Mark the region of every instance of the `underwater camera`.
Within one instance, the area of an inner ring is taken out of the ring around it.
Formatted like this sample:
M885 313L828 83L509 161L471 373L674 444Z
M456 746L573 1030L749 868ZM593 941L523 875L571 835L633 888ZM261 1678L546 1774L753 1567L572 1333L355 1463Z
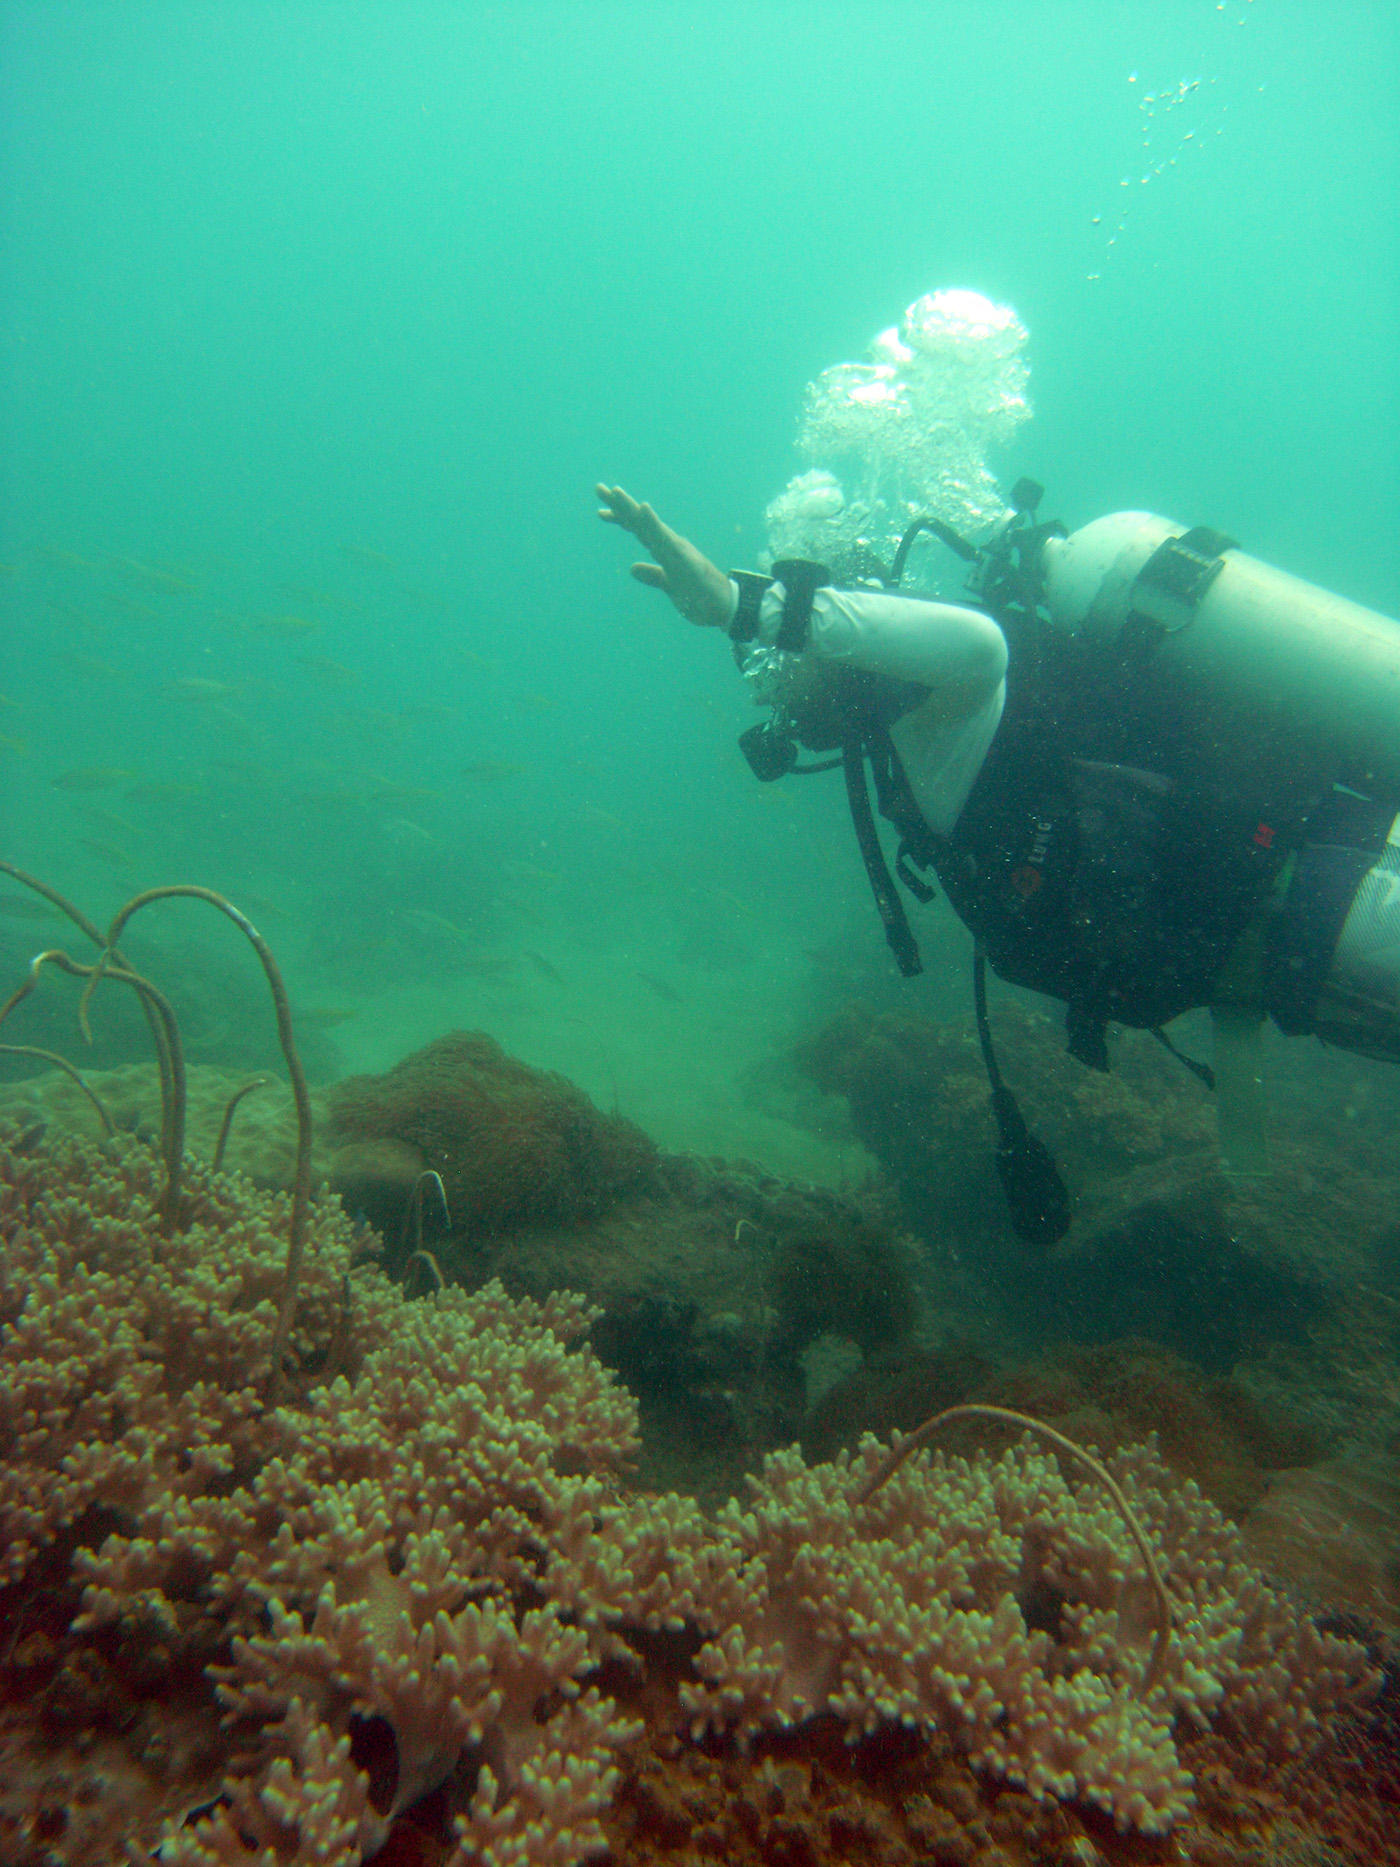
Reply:
M749 728L738 737L738 744L755 777L764 782L773 782L796 769L798 754L797 742L777 717Z

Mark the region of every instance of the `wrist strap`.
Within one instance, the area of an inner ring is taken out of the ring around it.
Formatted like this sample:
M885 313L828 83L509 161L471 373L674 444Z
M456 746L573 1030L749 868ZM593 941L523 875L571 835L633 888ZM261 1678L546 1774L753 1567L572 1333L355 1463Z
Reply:
M737 607L729 629L729 638L736 646L752 642L758 634L761 599L774 581L771 577L750 571L736 570L729 573L730 578L738 585L739 594Z
M826 567L814 561L802 559L779 560L773 566L773 579L783 585L785 596L782 621L774 643L776 649L799 654L806 646L810 624L813 596L817 589L830 584L832 576Z

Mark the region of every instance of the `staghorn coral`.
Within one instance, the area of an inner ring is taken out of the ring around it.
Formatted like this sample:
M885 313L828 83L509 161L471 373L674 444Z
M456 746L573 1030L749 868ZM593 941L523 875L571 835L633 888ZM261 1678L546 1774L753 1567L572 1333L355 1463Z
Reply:
M1119 1826L1159 1834L1192 1807L1191 1781L1174 1748L1173 1721L1220 1730L1252 1759L1279 1760L1309 1749L1336 1715L1363 1703L1374 1682L1358 1647L1320 1634L1243 1561L1238 1534L1192 1484L1176 1490L1153 1452L1139 1447L1109 1462L1154 1542L1172 1600L1175 1628L1161 1682L1147 1690L1148 1590L1126 1529L1107 1499L1067 1483L1054 1460L1022 1446L997 1458L924 1460L909 1478L900 1471L862 1506L860 1497L881 1464L882 1448L868 1437L856 1458L809 1468L795 1450L769 1456L748 1510L734 1503L719 1514L720 1557L709 1602L711 1637L695 1658L700 1684L681 1688L695 1730L732 1727L750 1735L832 1711L859 1732L890 1724L949 1732L976 1767L1025 1786L1036 1797L1080 1798L1107 1809Z
M191 1165L185 1230L160 1230L158 1163L140 1147L36 1146L12 1134L0 1160L0 1203L8 1245L0 1275L0 1689L0 1858L29 1867L157 1859L184 1867L357 1867L431 1791L442 1805L437 1859L454 1867L566 1867L603 1849L605 1820L644 1736L657 1756L838 1724L852 1745L903 1729L914 1743L949 1746L988 1780L1020 1786L1032 1810L1098 1806L1123 1828L1158 1833L1188 1813L1194 1792L1179 1736L1193 1730L1192 1771L1303 1756L1367 1690L1363 1650L1317 1632L1240 1560L1234 1531L1190 1488L1173 1492L1150 1452L1124 1451L1111 1461L1165 1568L1177 1623L1161 1684L1142 1694L1146 1625L1140 1564L1112 1506L1026 1446L972 1461L918 1455L860 1504L884 1448L811 1468L793 1451L771 1457L749 1501L708 1518L691 1499L628 1496L616 1477L636 1448L636 1407L578 1339L594 1312L578 1297L513 1302L497 1284L409 1301L357 1255L358 1235L334 1204L313 1209L285 1405L272 1408L252 1381L276 1322L286 1202Z
M71 1141L42 1152L4 1149L3 1200L7 1249L0 1286L0 1545L5 1551L6 1688L0 1735L8 1785L0 1794L0 1840L46 1838L52 1862L159 1858L193 1867L229 1860L359 1862L383 1837L398 1808L441 1782L469 1750L476 1772L455 1859L575 1859L594 1845L628 1723L576 1675L597 1657L588 1638L530 1599L550 1543L575 1541L603 1502L604 1478L635 1446L635 1406L588 1353L566 1348L592 1315L580 1299L512 1303L498 1285L410 1306L373 1265L351 1270L357 1234L335 1205L316 1209L292 1346L298 1403L269 1409L251 1382L275 1327L286 1203L190 1166L187 1228L169 1237L159 1227L159 1167L143 1149L103 1154ZM376 1807L354 1746L374 1720L386 1728L392 1782Z

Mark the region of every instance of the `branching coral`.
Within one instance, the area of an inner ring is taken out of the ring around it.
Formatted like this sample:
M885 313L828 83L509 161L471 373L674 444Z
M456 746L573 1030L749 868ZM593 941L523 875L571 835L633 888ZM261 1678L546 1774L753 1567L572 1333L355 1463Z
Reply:
M951 1742L986 1778L1020 1785L1037 1801L1095 1803L1124 1827L1159 1833L1190 1808L1193 1784L1176 1746L1182 1730L1270 1761L1304 1754L1368 1688L1362 1649L1319 1633L1241 1561L1233 1529L1140 1449L1110 1461L1166 1575L1176 1625L1161 1679L1144 1690L1151 1619L1139 1559L1116 1508L1027 1446L969 1461L919 1453L872 1491L886 1449L868 1440L854 1458L811 1468L793 1451L771 1457L749 1501L708 1519L691 1500L627 1496L616 1480L636 1446L636 1407L579 1338L593 1313L575 1296L516 1303L498 1285L407 1300L373 1264L356 1263L357 1233L334 1204L313 1208L284 1406L270 1407L256 1380L276 1325L287 1202L191 1165L183 1230L161 1228L159 1163L137 1147L36 1146L13 1133L0 1158L0 1211L8 1241L0 1279L0 1858L58 1866L157 1859L183 1867L358 1867L407 1807L436 1790L451 1821L441 1858L452 1867L561 1867L594 1854L644 1707L652 1737L750 1743L823 1714L854 1741L893 1727Z
M513 1304L498 1285L409 1305L372 1265L350 1273L355 1232L336 1206L315 1212L292 1346L302 1392L296 1405L270 1410L253 1382L276 1324L286 1203L190 1167L188 1226L168 1237L158 1223L159 1169L144 1151L113 1158L68 1142L45 1153L6 1152L0 1397L0 1533L6 1553L6 1619L18 1627L41 1599L25 1578L43 1576L48 1631L22 1654L27 1708L4 1711L0 1740L13 1761L11 1832L24 1832L56 1796L67 1804L65 1861L121 1857L92 1827L104 1818L137 1853L165 1832L161 1858L189 1864L238 1860L357 1862L381 1839L397 1809L439 1783L468 1756L476 1777L457 1858L474 1860L489 1836L527 1835L570 1858L594 1845L627 1721L578 1675L597 1661L597 1641L535 1599L551 1545L573 1546L605 1502L605 1478L635 1447L635 1407L587 1351L568 1348L592 1314L578 1298ZM91 1691L74 1707L73 1677L101 1678L100 1698L149 1733L140 1764L126 1756L122 1794L105 1775L86 1810L72 1790L97 1713ZM379 1719L392 1741L392 1782L376 1807L354 1758L355 1735ZM197 1763L179 1733L204 1729ZM213 1798L215 1807L183 1826L182 1812ZM220 1709L230 1737L215 1742Z
M160 1205L164 1229L175 1230L182 1221L181 1180L184 1167L187 1089L182 1039L172 1007L154 985L128 966L116 944L133 915L157 901L179 898L197 899L213 907L235 925L253 947L267 981L296 1108L298 1137L295 1174L289 1215L287 1261L276 1326L269 1347L269 1392L278 1399L296 1308L311 1196L312 1119L309 1092L296 1045L288 996L277 962L259 931L235 905L215 891L199 885L176 884L143 891L120 907L104 937L80 910L50 886L9 863L0 863L0 871L45 898L101 948L96 963L84 966L57 949L43 952L32 962L28 977L0 1007L0 1023L34 988L46 963L86 980L79 1008L79 1022L89 1041L88 1004L97 985L104 976L125 982L138 994L154 1039L162 1091L162 1149L166 1173ZM216 1165L227 1139L227 1119L216 1150Z
M695 1661L701 1683L681 1689L696 1730L731 1727L752 1734L832 1711L858 1732L889 1724L950 1732L976 1767L1023 1785L1036 1796L1079 1797L1108 1809L1120 1826L1161 1833L1192 1806L1191 1783L1173 1744L1174 1719L1219 1727L1274 1762L1308 1748L1335 1715L1363 1703L1374 1682L1358 1647L1320 1634L1241 1560L1237 1533L1192 1485L1177 1491L1154 1455L1140 1448L1111 1462L1166 1571L1176 1627L1159 1683L1149 1684L1150 1595L1122 1515L1098 1493L1072 1488L1053 1459L1022 1447L994 1460L920 1459L870 1495L885 1449L869 1438L856 1458L809 1469L795 1451L770 1456L748 1511L731 1504L718 1518L723 1546L707 1608L711 1636Z

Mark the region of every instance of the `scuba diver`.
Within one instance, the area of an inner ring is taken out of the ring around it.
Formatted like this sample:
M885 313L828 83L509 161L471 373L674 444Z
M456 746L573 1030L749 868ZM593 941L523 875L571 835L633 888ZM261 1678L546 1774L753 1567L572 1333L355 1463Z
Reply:
M899 842L894 871L919 900L931 898L930 871L975 940L974 1001L999 1137L997 1165L1018 1235L1050 1244L1068 1229L1072 1204L1048 1154L1028 1129L998 1069L986 1016L985 971L1064 1003L1069 1052L1088 1067L1107 1069L1109 1024L1146 1029L1180 1057L1162 1027L1187 1010L1208 1008L1214 1025L1214 1068L1181 1059L1216 1090L1223 1151L1241 1171L1259 1163L1264 1129L1257 1048L1265 1022L1369 1056L1400 1061L1400 624L1246 556L1225 534L1139 512L1111 514L1074 532L1036 516L1043 489L1022 480L988 543L976 547L936 517L915 518L887 567L868 552L834 569L803 557L779 558L768 573L723 571L620 486L598 485L599 518L632 534L651 556L631 569L693 624L724 631L769 718L739 742L759 779L840 767L884 931L902 973L919 971L918 951L881 847L865 777ZM967 606L900 591L910 545L927 531L969 563Z

